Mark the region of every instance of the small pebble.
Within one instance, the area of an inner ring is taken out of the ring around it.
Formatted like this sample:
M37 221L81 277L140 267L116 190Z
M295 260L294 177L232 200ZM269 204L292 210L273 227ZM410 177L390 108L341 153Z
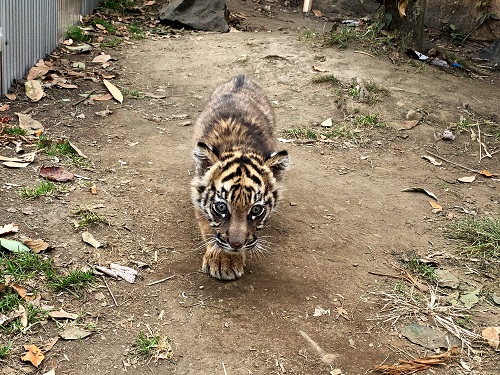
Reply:
M297 206L297 203L295 202L290 202L290 206Z

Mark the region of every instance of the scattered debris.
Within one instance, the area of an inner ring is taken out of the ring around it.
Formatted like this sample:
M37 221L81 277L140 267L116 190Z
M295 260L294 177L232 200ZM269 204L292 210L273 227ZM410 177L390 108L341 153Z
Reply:
M84 338L92 334L90 332L82 329L73 325L69 324L65 327L65 329L60 333L60 337L67 340L76 340Z
M473 176L469 176L458 178L457 177L457 181L464 183L471 183L475 181L476 177L474 174Z
M437 201L438 201L438 199L435 194L423 188L417 187L413 187L409 188L406 188L400 191L405 192L417 192L426 194L431 197Z
M439 286L454 289L458 288L459 284L460 284L459 279L455 276L448 270L440 269L436 269L435 272Z
M402 375L411 374L415 372L425 370L437 365L445 365L452 357L460 352L460 349L457 347L451 347L447 352L437 355L429 356L421 358L417 358L410 360L399 359L398 361L399 363L395 365L382 365L374 367L374 371L378 371L388 375Z
M495 351L498 350L500 343L500 327L486 327L482 332L482 337L486 339L487 339L488 343Z
M83 231L85 232L82 232L82 240L86 243L92 246L97 249L98 248L102 246L102 245L99 241L95 240L95 239L91 233L87 231Z
M61 309L56 311L51 311L48 313L49 317L50 317L54 319L69 319L73 320L77 319L79 315L78 314L66 312L65 310Z
M39 135L44 131L44 127L43 126L39 121L35 120L30 116L22 113L16 113L18 112L14 113L18 116L19 120L19 127L26 131L28 134L33 135Z
M136 276L138 272L135 269L117 264L113 263L110 264L110 269L114 272L121 278L130 283L134 283L135 281Z
M460 346L461 342L456 337L451 335L436 328L418 324L409 324L401 328L401 334L413 343L414 343L431 350L435 350L441 348L448 348L450 345L455 346Z
M17 224L13 224L6 224L2 226L0 226L0 235L8 234L13 233L17 233L19 230L19 228Z
M442 164L442 162L437 162L435 158L427 155L423 155L422 158L429 161L431 163L436 166L441 166Z
M42 166L39 170L39 175L51 181L64 182L70 181L70 180L74 179L75 175L62 167L56 166Z
M461 295L459 299L464 305L467 309L471 308L479 302L479 298L478 295L481 291L481 289L476 289L466 294Z
M316 317L317 317L325 315L330 315L330 309L324 309L321 307L316 307L313 316Z
M330 128L334 125L333 124L331 117L328 118L321 123L321 126L325 128Z

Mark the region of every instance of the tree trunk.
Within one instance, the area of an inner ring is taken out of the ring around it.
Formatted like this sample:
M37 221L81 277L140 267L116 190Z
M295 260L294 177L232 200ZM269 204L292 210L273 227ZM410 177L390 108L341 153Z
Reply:
M426 0L407 0L407 5L405 11L406 15L402 19L398 7L398 3L404 3L406 0L385 0L384 5L385 14L386 13L392 14L392 20L390 29L396 31L399 37L400 45L403 49L412 48L422 51L426 51L428 43L425 32L424 20L426 7Z

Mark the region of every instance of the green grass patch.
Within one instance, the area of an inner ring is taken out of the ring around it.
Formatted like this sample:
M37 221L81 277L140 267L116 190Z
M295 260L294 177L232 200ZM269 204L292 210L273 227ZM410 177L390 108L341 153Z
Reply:
M352 42L358 40L360 36L357 31L353 28L347 27L340 27L335 30L333 30L329 33L326 34L325 41L327 45L334 45L342 49L346 48Z
M103 48L114 48L122 44L123 43L123 39L115 37L104 40L105 41L101 42L100 47Z
M496 258L500 257L500 218L494 218L488 217L479 219L473 216L466 216L465 218L456 220L452 222L448 225L447 234L450 239L456 240L465 245L464 250L472 256L479 256L483 258Z
M21 188L19 192L22 199L34 199L42 196L46 196L53 195L57 188L55 184L50 181L46 180L41 180L36 186L31 188L29 187L25 187Z
M424 263L417 257L413 256L410 260L407 265L408 269L417 275L423 278L423 279L432 283L436 283L438 278L435 271L435 268L428 264Z
M129 98L136 99L140 99L144 97L144 93L138 90L125 88L121 88L121 90L124 96Z
M81 227L85 227L89 226L93 224L102 223L108 223L106 218L99 215L90 209L86 208L80 208L74 211L74 215L78 218L78 226Z
M99 27L96 25L101 25L107 32L111 34L116 32L116 27L109 21L104 19L98 18L95 18L91 19L91 25L95 27Z
M324 75L319 75L313 78L311 81L315 84L327 83L332 85L336 85L340 83L340 80L337 78L332 74L328 74Z
M6 359L8 355L10 350L12 347L12 342L9 341L6 345L0 345L0 360Z
M33 278L42 276L48 279L54 278L55 272L53 266L52 260L43 258L37 254L29 252L18 252L20 253L5 254L0 254L0 267L3 271L0 277L0 282L5 283L5 277L8 276L15 282L23 282Z
M146 38L146 34L142 27L141 23L139 22L134 22L126 27L132 39L139 40L145 39Z
M296 127L298 128L293 128L287 129L283 131L284 136L297 139L309 139L316 140L318 137L318 132L315 130L308 128L304 128Z
M137 1L133 0L103 0L100 5L103 8L122 12L129 8L131 8L135 6Z
M300 40L305 41L310 41L315 40L318 36L318 35L315 31L310 29L306 29L302 34L301 33Z
M343 138L352 139L357 137L358 133L354 130L344 124L337 124L329 130L321 134L323 135L328 139L334 139Z
M6 314L10 311L17 308L19 305L24 303L24 301L17 293L12 291L8 289L6 292L2 293L0 300L0 313L2 314Z
M43 153L48 156L62 158L67 163L75 165L79 167L91 167L91 163L86 159L78 154L71 145L69 141L65 140L57 140L55 141L42 134L37 141L37 148Z
M381 122L376 114L369 114L365 115L359 115L354 119L354 123L359 126L372 127L377 127L382 128L387 127L385 123Z
M53 277L51 281L49 282L49 286L56 291L68 291L74 294L72 291L74 290L78 290L91 285L95 282L95 276L92 270L83 271L77 269L71 271L65 276L61 277L57 276Z
M4 128L3 132L4 134L13 135L20 135L22 136L27 135L27 131L18 126L11 126L13 127L8 127Z
M71 26L67 29L66 34L66 38L68 39L72 39L73 41L82 42L88 42L92 39L91 38L90 36L86 34L85 30L78 26Z
M146 334L140 332L134 343L135 350L135 354L148 360L168 359L173 359L173 351L171 345L172 339L168 336L163 334L159 335L156 335L152 333Z

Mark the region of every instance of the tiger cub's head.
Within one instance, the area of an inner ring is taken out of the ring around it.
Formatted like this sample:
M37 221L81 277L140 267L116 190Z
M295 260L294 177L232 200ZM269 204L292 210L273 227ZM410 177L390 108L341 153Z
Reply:
M237 151L226 152L219 155L217 151L200 142L193 151L196 164L195 176L192 183L192 201L208 221L214 230L216 243L222 249L229 252L236 252L250 250L257 244L256 230L262 228L266 220L276 205L279 193L277 182L281 179L283 171L288 167L289 160L287 151L282 151L273 154L266 159L256 153Z

